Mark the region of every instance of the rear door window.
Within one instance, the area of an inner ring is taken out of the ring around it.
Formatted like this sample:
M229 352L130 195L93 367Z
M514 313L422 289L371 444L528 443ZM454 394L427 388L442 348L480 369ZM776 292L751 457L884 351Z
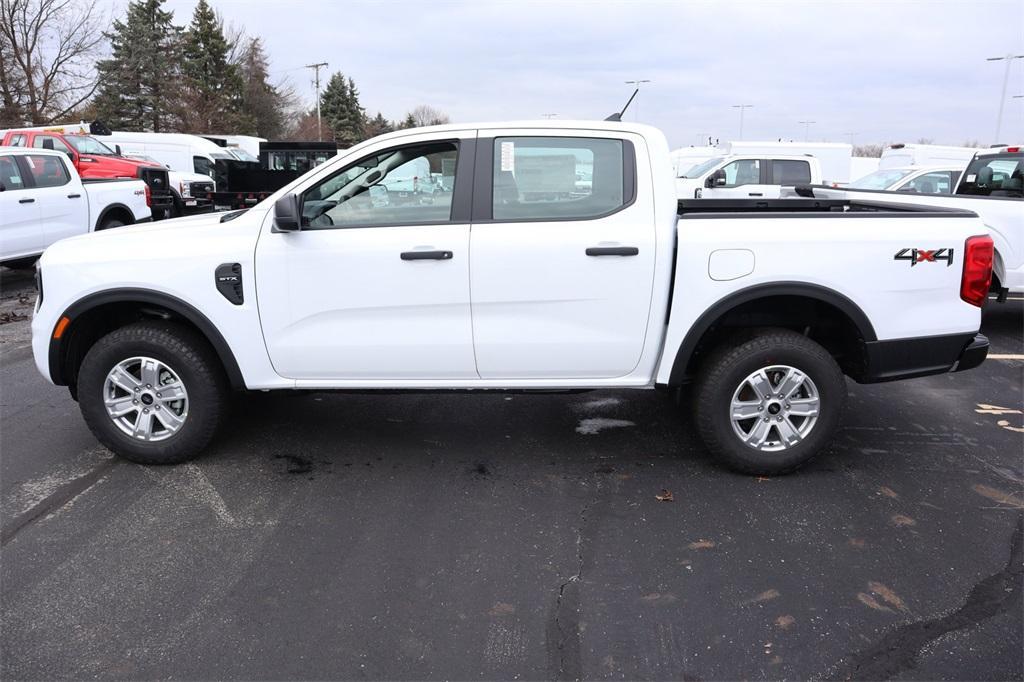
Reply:
M64 163L59 157L49 154L27 154L20 157L23 165L31 176L36 188L58 187L70 183L70 175Z
M494 220L580 220L594 218L614 212L625 206L624 161L625 142L617 139L562 137L500 137L494 139L492 183L492 216Z
M771 161L772 167L773 184L785 185L811 183L811 177L810 163L808 161L775 159Z
M9 143L9 146L18 147L26 146L27 135L23 134L13 134Z

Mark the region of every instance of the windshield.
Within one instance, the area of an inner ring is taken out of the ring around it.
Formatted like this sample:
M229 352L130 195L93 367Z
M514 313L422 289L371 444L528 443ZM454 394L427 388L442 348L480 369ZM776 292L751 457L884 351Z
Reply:
M257 162L260 160L255 157L245 150L240 148L232 148L228 150L236 159L243 161L250 162Z
M216 151L218 152L211 152L210 156L214 159L232 160L235 158L230 153L226 152Z
M99 155L105 155L114 156L115 152L94 138L89 136L77 135L66 135L65 138L80 154Z
M911 174L914 170L884 169L876 171L850 183L849 187L858 189L877 190L886 190L899 181Z
M705 174L723 161L724 161L724 157L714 157L691 167L683 174L678 177L684 178L698 178Z
M989 155L977 157L971 162L964 174L963 180L957 188L956 194L964 195L987 196L1022 197L1024 169L1024 154L1009 154Z

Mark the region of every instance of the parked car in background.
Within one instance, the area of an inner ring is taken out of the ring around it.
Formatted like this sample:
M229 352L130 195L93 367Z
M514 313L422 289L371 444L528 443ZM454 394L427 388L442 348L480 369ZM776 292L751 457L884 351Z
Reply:
M984 360L989 342L978 332L990 278L992 242L978 217L967 211L845 200L677 200L667 142L661 132L648 126L615 122L543 121L413 128L367 140L294 180L251 209L63 241L46 250L37 273L44 291L32 322L35 364L50 382L69 386L89 427L102 443L123 457L146 464L180 462L201 453L226 418L230 389L495 390L676 389L691 381L697 429L721 462L747 473L780 474L796 468L825 448L839 427L846 396L846 376L868 383L972 369ZM394 172L405 178L408 164L444 168L447 159L455 169L453 190L426 204L379 201ZM915 248L928 249L932 262L912 267ZM573 177L585 168L592 183L583 191Z
M779 198L781 186L800 183L819 184L823 183L822 171L820 161L812 156L786 156L733 155L714 157L692 167L674 181L679 199L707 198Z
M170 190L174 193L174 205L170 215L165 217L177 217L213 211L212 201L206 197L208 193L215 191L215 182L207 176L196 173L168 169ZM125 153L125 157L158 163L156 159L141 154Z
M727 153L733 155L759 155L766 158L782 158L796 156L811 156L818 160L820 166L822 182L826 184L841 184L850 181L852 145L848 143L779 141L732 141L723 146Z
M677 178L684 176L688 170L701 163L711 158L723 155L723 150L717 147L708 145L710 146L695 146L678 148L670 152L670 159Z
M962 174L953 194L948 196L900 192L881 192L874 190L851 188L834 189L826 187L786 188L783 196L800 196L820 198L871 199L885 202L968 210L978 215L994 239L994 254L992 288L1003 301L1008 293L1024 293L1024 198L1022 194L1022 178L1024 174L1024 153L1021 146L1008 146L979 151L973 157Z
M125 157L93 136L82 133L63 133L63 127L58 126L53 128L40 128L9 130L3 136L2 146L24 147L39 149L52 149L66 154L82 179L112 179L135 178L143 180L148 187L147 200L154 218L162 217L173 209L173 195L167 169L160 165Z
M913 167L880 169L850 183L848 187L856 189L909 192L928 194L952 194L963 171L963 167Z
M27 266L50 245L63 238L150 220L151 212L146 202L148 188L142 180L82 180L67 154L53 150L18 147L0 147L0 262L13 267Z
M858 179L876 171L879 167L880 161L880 157L861 157L855 156L850 158L850 172L848 177L852 180Z
M964 167L980 149L978 148L923 144L893 144L884 149L879 162L879 169L933 166Z

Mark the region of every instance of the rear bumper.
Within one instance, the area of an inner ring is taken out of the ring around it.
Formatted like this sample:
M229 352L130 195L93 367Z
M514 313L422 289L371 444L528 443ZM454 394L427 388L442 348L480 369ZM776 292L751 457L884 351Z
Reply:
M983 335L978 333L949 335L869 342L864 344L866 365L862 374L857 380L861 383L876 383L972 369L980 365L986 358L990 341Z

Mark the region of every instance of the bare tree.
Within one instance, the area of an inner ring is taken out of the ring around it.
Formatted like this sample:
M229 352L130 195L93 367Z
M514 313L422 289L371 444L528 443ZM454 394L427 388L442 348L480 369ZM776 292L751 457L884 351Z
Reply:
M0 98L3 102L4 114L4 123L16 125L22 123L45 124L61 119L91 97L99 83L93 59L103 39L102 18L95 12L95 4L86 0L0 0Z
M860 157L872 157L877 158L881 156L884 150L884 145L878 144L863 144L853 146L853 156Z
M450 123L450 117L446 114L437 109L428 105L419 105L410 112L409 116L415 123L415 127L419 127L445 124Z

